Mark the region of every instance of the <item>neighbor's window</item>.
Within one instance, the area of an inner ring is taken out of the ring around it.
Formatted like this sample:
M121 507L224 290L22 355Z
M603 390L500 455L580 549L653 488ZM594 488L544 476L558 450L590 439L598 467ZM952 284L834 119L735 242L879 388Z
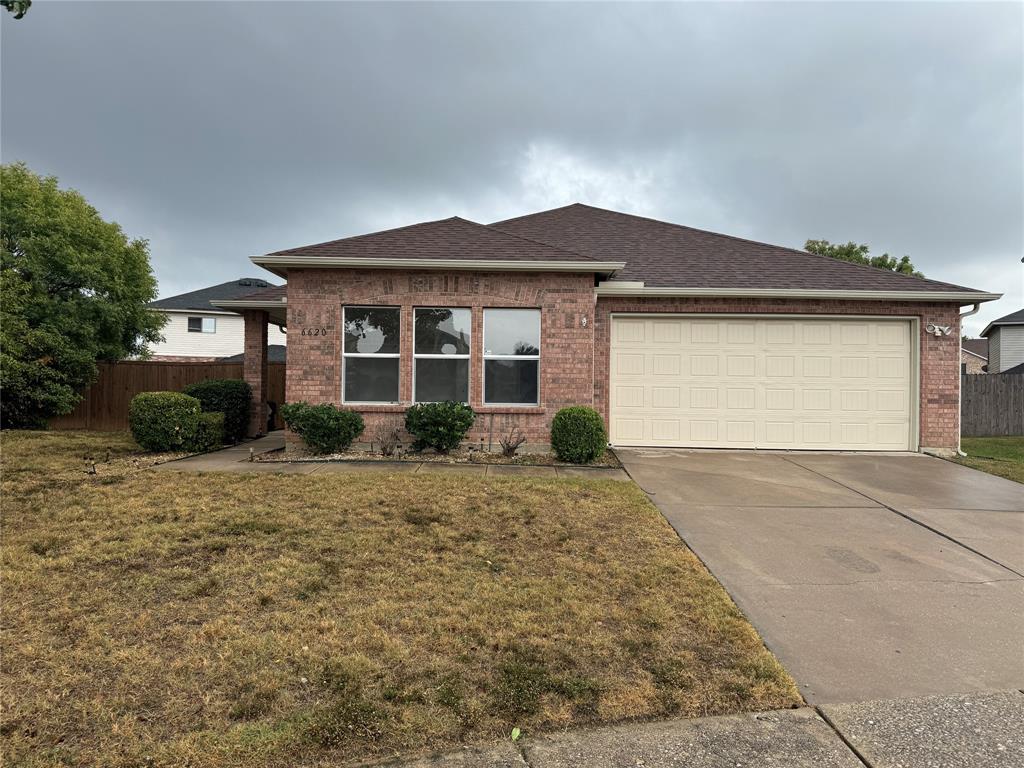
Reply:
M540 347L540 309L485 309L484 314L484 403L490 405L539 405Z
M470 309L432 308L416 308L414 316L414 401L419 402L436 402L449 400L468 403L471 315Z
M216 318L208 317L188 317L188 332L207 333L216 333Z
M345 402L368 403L394 403L399 401L400 342L400 309L392 307L344 307L343 372L343 398Z

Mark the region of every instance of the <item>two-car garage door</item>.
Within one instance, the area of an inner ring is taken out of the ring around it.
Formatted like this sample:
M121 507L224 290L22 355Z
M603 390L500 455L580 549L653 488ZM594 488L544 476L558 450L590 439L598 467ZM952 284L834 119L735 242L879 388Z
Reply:
M913 356L910 321L903 320L648 316L613 316L611 329L610 412L611 442L615 445L842 450L908 450L912 448Z

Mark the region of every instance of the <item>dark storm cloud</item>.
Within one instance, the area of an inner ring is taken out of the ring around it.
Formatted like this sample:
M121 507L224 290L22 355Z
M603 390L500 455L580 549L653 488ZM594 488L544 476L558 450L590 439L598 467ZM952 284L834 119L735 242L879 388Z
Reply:
M258 271L245 257L255 253L454 213L485 221L579 200L797 247L807 238L856 239L899 255L908 252L929 276L1009 294L970 327L1024 305L1022 265L1022 8L1016 4L582 5L52 2L35 4L24 21L2 20L2 151L4 162L20 159L82 191L103 213L150 242L164 295Z

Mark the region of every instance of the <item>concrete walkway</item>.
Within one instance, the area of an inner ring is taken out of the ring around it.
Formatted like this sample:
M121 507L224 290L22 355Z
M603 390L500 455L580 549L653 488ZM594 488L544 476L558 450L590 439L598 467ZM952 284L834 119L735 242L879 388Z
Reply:
M158 471L267 473L272 474L325 474L373 472L391 474L447 474L495 477L532 477L602 479L630 481L625 471L617 468L480 464L451 464L432 462L366 460L362 461L318 461L314 460L290 462L250 461L250 457L278 450L284 447L284 432L275 432L265 437L220 450L158 465L154 469Z
M998 693L873 702L685 720L622 725L524 737L518 741L386 765L410 768L712 768L762 767L803 768L1024 768L1024 694L1016 690Z

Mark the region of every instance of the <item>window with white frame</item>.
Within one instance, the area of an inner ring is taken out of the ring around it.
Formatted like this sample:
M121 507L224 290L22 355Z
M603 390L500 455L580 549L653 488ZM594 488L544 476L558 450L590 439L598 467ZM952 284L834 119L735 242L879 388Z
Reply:
M343 401L351 403L396 403L399 399L400 360L400 310L396 307L369 307L352 306L344 308L343 365Z
M188 319L188 332L207 333L216 333L216 318L211 317L191 316Z
M539 309L484 309L484 405L539 405L541 313Z
M425 307L414 309L414 402L428 402L453 401L469 403L469 385L471 309Z

